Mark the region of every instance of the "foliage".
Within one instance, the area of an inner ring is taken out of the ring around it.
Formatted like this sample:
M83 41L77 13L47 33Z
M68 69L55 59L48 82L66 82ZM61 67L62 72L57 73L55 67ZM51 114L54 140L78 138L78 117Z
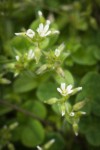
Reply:
M14 150L18 149L21 150L25 149L32 150L30 149L47 150L63 150L67 149L70 150L74 149L81 150L85 149L98 150L100 146L100 133L99 129L100 125L100 91L99 93L100 85L100 41L99 43L100 35L100 19L99 15L100 11L100 4L99 0L92 0L86 1L80 0L49 0L31 0L11 1L0 1L0 150Z

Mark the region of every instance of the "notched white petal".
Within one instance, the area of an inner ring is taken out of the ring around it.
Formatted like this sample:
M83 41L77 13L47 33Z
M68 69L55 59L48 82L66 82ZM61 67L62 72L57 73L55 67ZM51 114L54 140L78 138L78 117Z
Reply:
M62 94L62 90L59 88L57 88L57 91Z
M72 88L73 86L72 85L68 85L66 89L67 93L69 94L73 92Z
M61 88L64 92L66 84L65 83L61 83Z

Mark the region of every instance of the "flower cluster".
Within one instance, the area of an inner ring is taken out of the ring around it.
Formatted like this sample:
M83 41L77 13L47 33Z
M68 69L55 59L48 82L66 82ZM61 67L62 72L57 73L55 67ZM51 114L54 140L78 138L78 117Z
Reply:
M66 84L65 83L61 83L60 89L58 86L57 91L63 96L65 96L73 94L83 89L81 88L83 87L77 87L79 88L72 89L73 86L71 84L66 87Z
M15 57L17 61L21 61L19 60L23 57L24 59L24 57L28 60L31 60L35 58L35 57L34 53L32 49L30 49L27 54L26 52L24 56L23 56L16 55Z
M50 24L51 24L50 20L46 20L46 22L44 23L41 22L36 30L36 31L31 30L33 29L29 29L25 32L20 33L16 33L14 34L18 36L21 35L25 35L32 39L36 37L34 36L37 35L41 38L43 38L53 34L59 34L59 31L57 30L50 30ZM41 18L42 15L42 12L40 11L39 10L38 14Z
M16 65L18 69L16 72L17 74L27 68L32 64L32 72L33 71L38 75L43 73L47 71L48 70L55 70L57 74L64 78L65 77L64 72L64 71L61 67L61 65L63 62L70 54L69 52L64 52L62 55L62 51L63 51L65 47L64 43L61 44L61 45L54 49L54 52L51 48L49 51L49 53L45 47L43 51L42 45L43 42L45 42L45 38L51 35L55 34L59 34L59 32L58 30L54 30L51 28L51 24L50 20L46 20L44 19L41 11L39 11L38 14L40 21L40 22L36 28L36 30L29 29L25 32L19 33L15 33L17 36L22 35L24 35L31 39L32 39L32 43L35 45L31 47L33 48L34 46L34 51L31 49L23 55L22 54L20 55L15 56L17 62ZM68 101L71 95L73 95L82 90L82 87L73 88L73 86L72 84L66 85L66 83L61 83L60 87L57 87L57 91L60 93L61 97L62 98L59 98L53 97L45 101L44 99L44 103L45 102L52 105L55 104L58 108L61 115L65 117L67 121L73 125L73 129L76 135L78 135L78 124L81 115L85 115L86 113L80 110L84 105L85 104L83 101L75 104L75 105L72 106L69 101ZM41 150L45 148L43 148L39 146L37 146L38 150ZM36 61L35 65L34 63L35 62L30 60L34 60ZM49 42L51 39L50 40L47 39Z

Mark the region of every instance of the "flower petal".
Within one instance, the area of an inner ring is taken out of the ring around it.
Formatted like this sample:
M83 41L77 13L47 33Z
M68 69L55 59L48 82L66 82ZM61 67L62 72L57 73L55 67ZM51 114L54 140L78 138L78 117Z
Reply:
M38 34L41 34L43 31L43 23L40 23L38 28L37 29Z
M62 94L62 90L59 88L57 88L57 91Z
M35 36L35 32L31 29L29 29L26 31L26 35L31 38L33 38Z
M38 16L42 17L41 16L43 15L41 11L39 9L38 14Z
M72 93L73 90L72 89L73 86L71 84L67 86L66 90L68 94Z
M65 90L66 84L65 83L61 83L61 87L62 91Z
M51 35L51 33L50 29L44 36L48 36L50 33Z
M44 27L43 32L46 33L48 31L49 27L49 25L47 23Z

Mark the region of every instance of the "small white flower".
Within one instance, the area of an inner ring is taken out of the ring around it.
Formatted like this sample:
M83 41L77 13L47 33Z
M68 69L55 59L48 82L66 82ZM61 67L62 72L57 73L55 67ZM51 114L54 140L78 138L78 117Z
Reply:
M37 27L37 31L40 37L45 37L51 34L51 31L49 30L50 22L51 21L47 20L45 25L42 23L40 23L38 29Z
M40 150L44 150L39 146L37 146L37 149Z
M60 50L59 49L55 49L55 56L58 57L60 56Z
M20 57L18 55L14 57L17 59L15 60L19 61Z
M74 112L71 112L69 115L73 117L75 114Z
M20 36L21 35L25 35L25 33L28 37L33 38L35 36L35 32L31 29L29 29L25 32L19 33L15 33L15 35Z
M43 15L41 11L38 11L38 16L41 17Z
M75 132L75 135L78 136L78 132Z
M28 60L30 60L34 58L34 53L32 49L30 49L28 53Z
M29 29L26 31L26 35L31 38L33 38L35 36L35 32L31 29Z
M61 87L59 88L57 88L57 90L61 95L65 96L71 94L73 92L72 87L72 85L68 85L67 88L65 83L61 83Z

